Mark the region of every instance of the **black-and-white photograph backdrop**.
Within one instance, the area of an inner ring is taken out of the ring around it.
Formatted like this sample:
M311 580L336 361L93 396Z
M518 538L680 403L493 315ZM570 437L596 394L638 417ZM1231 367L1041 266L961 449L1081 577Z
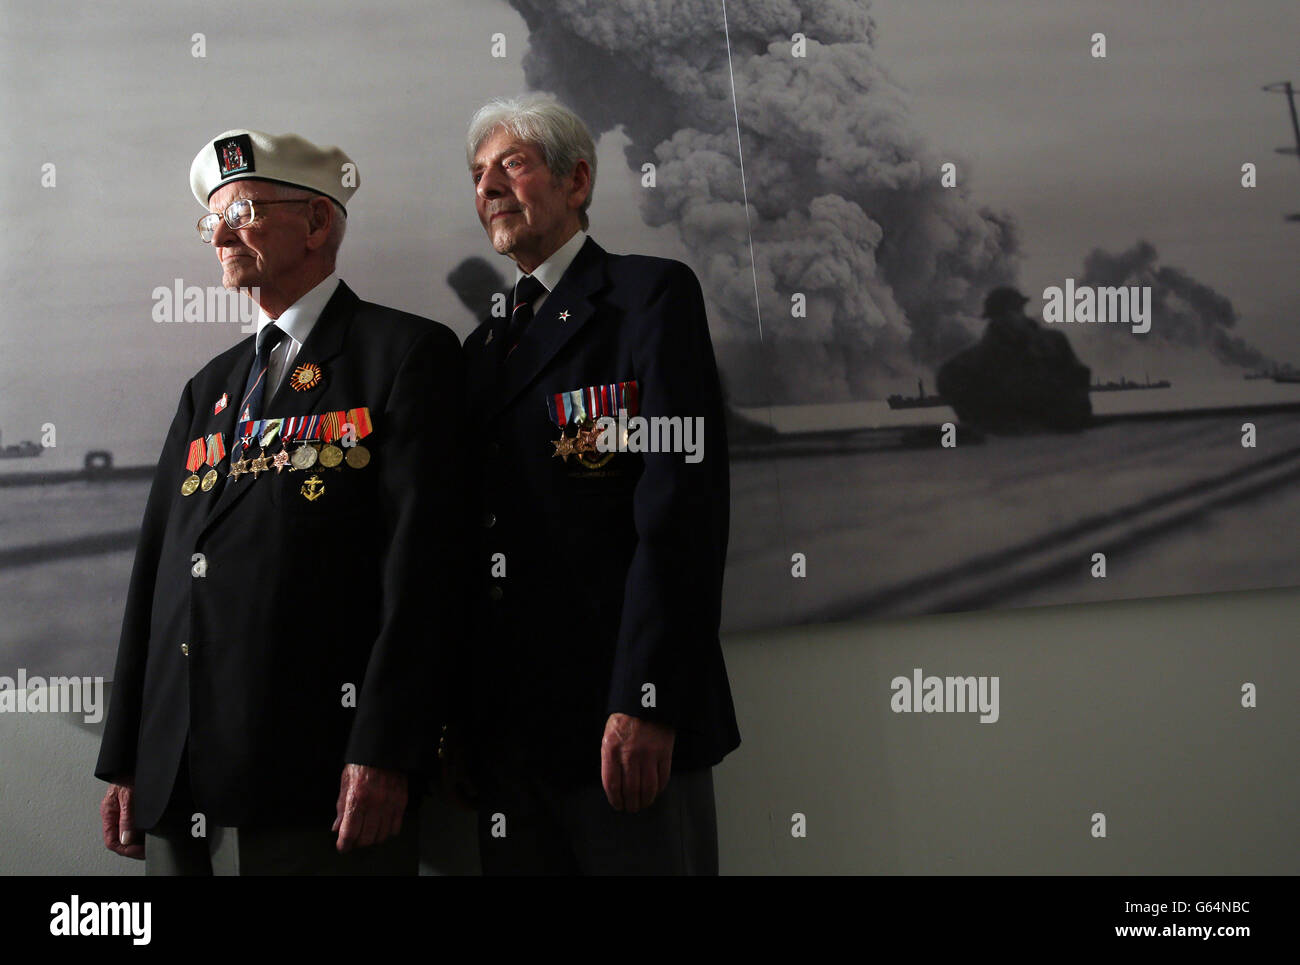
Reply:
M608 250L679 258L701 279L728 404L732 506L723 632L841 619L1196 593L1300 584L1294 526L1300 506L1300 357L1294 332L1300 300L1300 138L1293 92L1300 7L1290 0L1211 3L888 0L470 2L210 4L6 3L0 31L0 111L8 137L0 164L0 279L8 298L0 340L0 635L7 663L34 673L109 674L143 506L170 414L189 375L251 332L256 311L239 299L213 299L220 267L197 235L189 162L218 132L245 127L339 145L358 165L338 274L362 297L444 322L464 337L515 272L487 243L474 209L464 138L471 114L488 97L542 90L576 110L599 140L590 234Z

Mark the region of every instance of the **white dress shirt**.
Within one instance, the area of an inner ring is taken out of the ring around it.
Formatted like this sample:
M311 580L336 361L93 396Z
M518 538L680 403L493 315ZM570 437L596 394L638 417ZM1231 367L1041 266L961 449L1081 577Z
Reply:
M331 273L286 310L276 319L272 319L259 308L259 314L256 341L257 346L261 346L265 329L273 323L287 335L271 352L265 397L268 401L277 390L284 376L290 369L302 345L308 337L340 283L337 273Z
M532 305L535 316L538 312L550 293L554 289L588 237L586 232L580 228L576 233L530 274L545 287L545 291L535 299ZM526 274L517 267L515 282L515 286Z

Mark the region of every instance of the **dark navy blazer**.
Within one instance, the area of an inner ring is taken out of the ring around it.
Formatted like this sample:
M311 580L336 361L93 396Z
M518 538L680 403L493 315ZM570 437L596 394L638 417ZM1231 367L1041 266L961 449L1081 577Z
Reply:
M194 801L210 822L227 827L262 823L330 825L345 762L412 771L427 763L441 708L435 657L445 639L457 635L455 581L465 562L452 523L465 496L458 483L463 371L459 342L452 331L434 322L363 301L341 284L297 355L295 365L315 364L323 377L307 391L294 391L287 375L261 412L269 418L369 407L374 432L360 442L372 455L368 466L265 473L222 482L212 491L181 494L188 443L219 431L229 446L254 347L251 337L211 361L187 383L164 446L147 504L126 606L107 721L95 774L105 780L134 776L136 827L152 828L167 804L187 737ZM315 475L323 489L318 499L306 499L303 484ZM207 569L195 576L194 554L202 554ZM343 696L348 684L356 691L353 707ZM214 411L224 393L230 404Z
M473 600L477 630L468 637L461 710L482 753L508 752L535 769L558 777L596 781L600 773L600 743L607 716L616 711L675 727L674 769L710 767L739 744L739 734L719 640L720 606L729 521L728 456L721 392L700 284L686 264L656 257L610 254L588 238L513 351L503 358L507 318L487 319L465 340L470 461L477 496L478 564ZM555 454L560 430L546 401L559 392L634 381L641 417L703 417L703 460L691 463L682 452L589 454L587 464Z

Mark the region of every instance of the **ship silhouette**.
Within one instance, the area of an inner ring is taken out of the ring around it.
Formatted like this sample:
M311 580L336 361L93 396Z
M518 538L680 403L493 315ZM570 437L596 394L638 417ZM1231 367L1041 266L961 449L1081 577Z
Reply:
M1089 386L1089 391L1121 391L1151 389L1162 389L1171 387L1171 382L1167 380L1152 382L1147 373L1146 381L1142 383L1129 381L1121 374L1119 382L1110 381L1103 383L1099 381Z
M923 380L918 379L918 396L910 397L897 394L892 394L887 397L888 406L892 409L906 409L939 406L948 404L941 396L934 394L927 396L924 389Z
M1274 363L1270 369L1261 368L1243 375L1243 379L1250 380L1270 379L1279 383L1293 383L1300 382L1300 369L1297 369L1288 362L1280 366Z
M0 445L0 459L21 458L31 458L40 456L43 451L43 447L29 440L25 440L19 443L11 445Z
M891 394L886 398L890 409L905 409L940 406L948 404L942 396L935 394L926 395L923 380L918 379L918 392L916 396L906 396L899 394ZM1170 388L1173 384L1168 380L1151 381L1148 374L1145 382L1128 381L1122 374L1119 381L1095 382L1089 386L1089 391L1120 391ZM1290 381L1300 381L1300 373L1297 373ZM1273 376L1280 381L1288 379Z

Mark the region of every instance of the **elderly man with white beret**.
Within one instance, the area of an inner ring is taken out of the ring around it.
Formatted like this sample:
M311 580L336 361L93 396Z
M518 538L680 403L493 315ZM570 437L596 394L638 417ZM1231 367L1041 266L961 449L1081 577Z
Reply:
M146 508L126 606L107 722L95 774L110 785L101 807L105 845L126 857L145 857L147 874L412 873L418 870L415 809L442 707L439 667L446 639L457 632L460 485L457 453L463 380L458 340L448 327L360 299L334 272L350 200L360 180L355 164L336 147L320 147L296 135L232 129L205 143L190 167L191 186L205 213L198 223L199 240L215 248L225 288L247 290L259 305L258 332L211 360L186 384L164 445Z

